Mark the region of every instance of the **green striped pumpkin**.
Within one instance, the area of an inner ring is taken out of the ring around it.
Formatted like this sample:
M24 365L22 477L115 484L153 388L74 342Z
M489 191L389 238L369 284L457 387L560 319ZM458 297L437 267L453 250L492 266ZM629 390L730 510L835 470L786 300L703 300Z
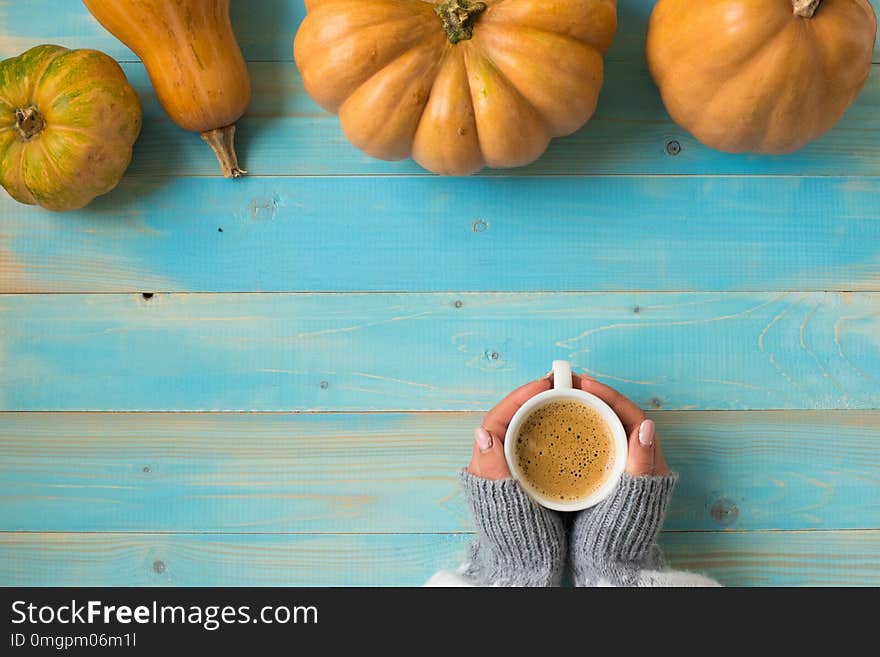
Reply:
M140 101L119 65L109 56L94 50L70 50L56 45L40 45L19 56L0 62L0 183L13 198L20 202L58 211L80 209L97 196L113 190L129 165L133 145L140 132L142 121Z

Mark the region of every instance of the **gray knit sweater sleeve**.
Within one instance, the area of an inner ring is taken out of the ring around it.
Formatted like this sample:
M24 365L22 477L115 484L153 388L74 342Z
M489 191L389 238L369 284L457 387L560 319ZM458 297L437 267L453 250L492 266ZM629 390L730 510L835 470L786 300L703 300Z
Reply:
M533 502L514 479L494 480L482 479L463 470L460 476L462 487L471 509L477 532L470 546L464 572L467 578L480 585L537 587L559 585L565 556L565 533L560 517L555 513Z
M656 543L678 475L632 477L624 474L616 491L595 507L579 513L575 520L571 536L571 558L575 584L579 586L593 586L603 584L617 586L631 586L640 584L640 570L660 571L664 566L662 552Z

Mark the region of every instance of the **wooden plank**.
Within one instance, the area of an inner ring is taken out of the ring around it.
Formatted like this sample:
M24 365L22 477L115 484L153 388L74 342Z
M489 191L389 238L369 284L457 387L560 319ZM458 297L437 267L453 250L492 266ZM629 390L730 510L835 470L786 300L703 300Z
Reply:
M551 177L476 179L405 178L392 182L374 178L293 177L228 181L220 179L127 179L118 190L77 213L55 214L0 198L0 292L283 291L340 291L743 290L880 290L880 180L836 178Z
M0 533L0 586L74 585L79 586L99 585L154 586L385 586L422 585L441 565L454 561L469 537L465 534L365 535L239 535Z
M58 42L68 46L98 48L122 60L131 61L135 59L134 54L113 38L92 18L82 4L63 0L29 0L25 3L8 0L0 0L0 57L11 56L39 43ZM302 1L278 0L259 0L259 2L232 2L232 17L237 37L247 58L251 60L292 60L292 38L306 12ZM643 59L647 21L655 0L633 0L618 3L618 32L608 58L615 59ZM52 21L34 21L33 16L52 17Z
M553 358L568 358L577 367L613 383L643 407L668 410L803 409L872 409L880 407L880 294L804 293L432 294L158 294L148 300L138 295L9 295L0 297L0 410L259 410L264 411L485 410L519 384L544 374Z
M586 127L569 137L555 140L546 154L533 165L511 170L486 170L479 175L496 176L599 174L822 175L875 176L880 172L880 120L875 109L880 103L880 74L871 77L865 90L834 131L794 155L773 157L725 154L703 146L670 120L643 62L609 63L604 88L596 115ZM318 108L303 91L301 79L290 62L260 62L249 65L255 94L248 114L238 125L236 136L238 153L252 176L283 175L430 175L412 161L385 162L370 158L348 143L336 118ZM124 69L144 102L146 123L137 146L129 176L220 176L216 162L198 135L187 133L170 122L159 106L142 65L126 64ZM681 148L675 152L666 148L673 139Z
M880 103L880 77L875 73L843 121L827 136L796 154L779 158L724 154L703 146L669 119L639 51L639 57L612 58L605 73L606 82L595 117L586 128L570 137L554 141L548 153L532 166L512 170L483 172L487 175L618 174L877 175L880 170L880 120L874 110ZM428 175L412 161L385 163L368 157L347 143L336 118L321 111L304 92L300 76L289 56L291 31L284 36L284 61L253 61L249 67L254 88L253 100L246 118L239 122L237 136L238 150L251 175ZM216 162L198 135L186 132L167 120L141 63L126 63L124 69L143 100L146 120L129 175L185 176L220 176ZM57 22L60 33L70 33L95 23L78 3L74 11L64 10ZM242 15L243 29L252 31L258 44L266 43L255 36L266 28L258 22L269 19L270 8L260 3ZM0 54L37 43L32 36L4 36L0 32ZM644 33L629 23L622 38L641 40ZM8 9L12 26L25 11L20 3ZM38 29L43 33L52 27L28 20L23 33ZM298 24L301 7L282 9ZM134 59L109 43L102 43L119 56ZM666 146L674 139L680 148L672 156ZM75 37L62 41L81 45Z
M321 535L235 534L82 534L1 533L0 538L0 586L421 586L436 570L457 566L471 537L467 534L325 534ZM810 532L706 532L665 534L661 540L674 567L702 572L729 586L875 586L880 585L880 531L814 531Z
M4 501L0 531L454 532L470 529L470 518L458 489L457 472L469 459L472 428L480 424L483 414L164 414L0 413L0 496ZM880 527L880 498L875 494L880 480L880 412L826 411L818 412L662 412L654 414L668 459L681 475L666 524L669 530L764 529L851 529Z
M731 532L665 533L661 540L672 567L705 573L727 586L877 586L880 582L880 531L837 532L809 531L805 532Z
M0 0L0 58L16 55L28 48L41 43L55 43L73 48L93 48L104 51L120 61L137 61L137 57L98 23L81 2L66 0L30 0L25 4L11 0ZM231 2L234 29L245 57L250 60L276 60L293 61L293 36L306 12L302 1L276 0L260 0L256 2ZM51 17L51 20L34 20L34 17Z

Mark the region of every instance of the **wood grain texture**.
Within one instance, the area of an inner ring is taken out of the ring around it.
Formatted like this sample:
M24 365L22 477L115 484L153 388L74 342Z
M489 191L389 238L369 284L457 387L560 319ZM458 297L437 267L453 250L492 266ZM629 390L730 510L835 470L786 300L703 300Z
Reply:
M873 409L880 403L880 294L816 293L571 294L158 294L147 300L140 295L9 295L0 297L0 408L7 410L315 410L344 411L399 410L485 410L517 386L544 374L553 358L568 358L576 367L608 381L645 408L712 410L755 409Z
M82 5L68 0L29 0L25 3L8 0L0 0L0 25L5 23L15 25L17 29L5 35L0 41L0 57L11 56L37 43L53 42L100 49L124 61L136 61L135 55L101 28ZM233 1L231 15L236 34L246 58L253 61L265 60L280 61L292 60L292 38L306 12L302 0L260 0L256 2ZM642 59L648 19L655 0L629 0L618 4L618 32L609 55L611 59ZM52 20L34 21L33 16L52 17ZM875 62L880 60L875 54Z
M479 176L500 176L602 174L813 175L876 176L880 165L880 119L875 109L880 102L880 71L872 75L864 91L834 130L794 155L770 156L727 154L705 147L670 120L643 62L609 63L597 113L585 127L569 137L553 140L547 153L532 165L515 169L482 171ZM323 112L306 94L299 75L291 62L257 62L250 64L254 98L244 119L237 124L236 143L251 176L290 175L432 175L411 161L385 162L370 158L347 142L336 117ZM145 126L135 151L129 176L220 176L199 135L185 132L170 122L159 106L142 65L126 64L123 68L144 102ZM674 139L679 149L666 148Z
M118 189L79 212L58 215L0 198L0 288L3 292L284 291L324 291L759 290L880 290L880 180L837 178L649 178L589 177L462 179L407 178L390 185L381 178L304 177L260 179L126 179Z
M490 175L615 174L697 174L878 175L879 119L874 109L880 101L880 77L875 70L862 94L835 130L795 155L775 157L723 154L703 146L670 120L644 64L644 33L652 2L620 4L621 29L605 70L605 82L597 111L589 125L572 136L554 141L548 153L530 167L483 173ZM292 37L304 13L301 2L274 1L244 4L248 9L236 9L234 21L249 63L254 98L246 117L238 122L237 148L251 175L320 175L385 174L429 175L410 160L390 164L369 158L347 142L336 118L323 112L303 91L301 79L292 60ZM80 4L70 3L59 9L59 0L32 0L25 4L1 0L0 13L16 30L0 30L0 57L13 56L36 44L54 40L69 47L97 47L125 61L124 70L143 101L146 122L136 149L130 174L221 176L215 162L199 137L175 126L160 107L144 69L131 52L102 29ZM52 22L30 20L33 15L53 16ZM681 150L666 150L673 139Z
M560 356L610 382L655 414L670 459L682 475L662 540L674 566L707 572L727 585L880 585L880 500L877 495L880 406L880 68L835 130L797 154L783 157L730 156L703 147L671 122L644 66L644 35L653 0L619 3L620 22L596 116L581 132L554 142L546 155L530 167L461 180L430 177L410 161L384 164L350 147L337 123L306 96L292 60L292 37L305 12L301 1L233 2L233 21L253 78L254 102L238 128L238 149L252 176L232 183L218 178L215 160L198 136L174 127L159 107L143 66L75 1L0 1L0 58L43 43L99 48L118 58L144 101L145 126L121 187L80 212L57 215L15 203L0 191L0 389L0 409L15 411L114 410L325 410L351 413L0 413L0 585L416 585L462 558L471 526L454 480L482 411ZM447 410L455 413L366 413Z
M691 533L681 532L663 533L660 541L672 567L710 574L725 586L877 586L880 582L880 531L841 532L707 532Z
M438 569L456 567L463 557L470 534L323 535L241 534L130 534L0 533L0 585L12 586L420 586ZM673 566L709 574L726 586L774 585L779 586L880 586L880 531L814 531L810 532L723 532L665 533L660 539Z
M15 29L4 29L0 42L0 57L10 57L40 43L57 43L67 47L94 48L103 51L121 61L138 61L136 55L102 27L81 2L66 0L29 0L25 3L8 0L0 0L0 26L14 26ZM236 36L246 58L250 60L292 60L293 35L306 12L302 0L260 0L256 2L243 2L238 0L231 3L231 15Z
M167 414L1 413L0 418L0 497L4 500L0 531L17 531L396 532L457 532L473 527L457 483L457 471L469 460L472 430L481 423L482 413L365 414ZM667 458L681 475L665 527L670 530L765 529L851 529L880 527L880 441L880 412L821 412L662 412L654 414Z

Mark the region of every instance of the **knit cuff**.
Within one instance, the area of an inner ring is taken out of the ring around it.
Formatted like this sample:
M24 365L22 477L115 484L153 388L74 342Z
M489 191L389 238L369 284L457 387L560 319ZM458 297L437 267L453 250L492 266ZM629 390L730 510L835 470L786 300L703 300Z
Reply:
M514 479L494 480L483 479L463 470L460 475L463 491L469 503L477 530L477 536L471 551L469 569L474 572L480 571L481 578L488 583L527 586L546 586L554 583L561 573L565 552L565 533L559 516L531 500Z
M593 509L582 513L575 524L573 543L587 554L574 555L576 559L585 557L595 564L603 562L641 562L651 549L660 531L677 478L676 474L661 476L644 476L634 477L624 474L616 490Z

